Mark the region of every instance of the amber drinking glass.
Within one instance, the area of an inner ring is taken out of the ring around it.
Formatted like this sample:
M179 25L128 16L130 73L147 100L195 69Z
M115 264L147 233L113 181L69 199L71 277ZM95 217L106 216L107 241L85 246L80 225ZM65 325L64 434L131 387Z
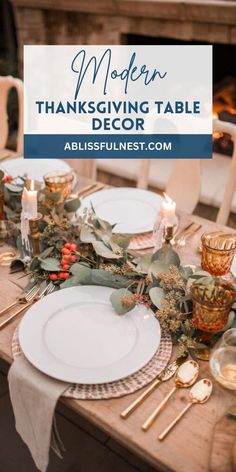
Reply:
M202 256L201 263L202 269L208 272L212 275L217 276L222 276L228 274L230 271L233 259L236 249L236 237L235 235L222 232L210 232L202 234Z
M197 329L210 333L214 333L222 330L227 323L230 310L236 296L235 288L230 284L226 283L223 279L214 281L214 285L194 283L191 288L193 307L193 322Z
M49 173L48 173L44 176L44 180L45 184L49 191L53 193L57 192L61 192L61 196L60 201L65 201L71 194L73 185L74 177L74 172L53 171Z
M220 306L214 306L214 304L205 302L199 300L193 296L193 322L197 329L210 333L214 333L219 331L223 329L227 323L229 314L231 307L232 303L227 304Z

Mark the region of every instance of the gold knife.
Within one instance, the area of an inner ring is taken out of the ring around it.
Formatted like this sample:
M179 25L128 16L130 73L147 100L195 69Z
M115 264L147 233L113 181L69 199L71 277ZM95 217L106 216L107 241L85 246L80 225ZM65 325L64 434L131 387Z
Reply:
M186 355L185 358L181 357L167 366L158 376L150 386L120 414L121 418L123 419L127 419L144 401L146 399L153 393L160 383L161 383L170 379L174 375L177 370L179 366L183 361L184 360L186 360Z

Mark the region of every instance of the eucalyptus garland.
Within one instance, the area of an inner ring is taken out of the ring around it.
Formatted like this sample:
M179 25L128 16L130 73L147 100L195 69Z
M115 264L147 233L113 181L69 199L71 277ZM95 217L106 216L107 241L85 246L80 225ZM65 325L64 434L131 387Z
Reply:
M36 281L43 284L50 279L58 289L66 288L78 285L99 285L111 287L115 289L110 298L111 303L115 311L120 315L124 315L137 305L142 304L153 310L160 323L162 332L170 334L174 344L179 345L179 355L189 352L194 358L194 350L206 347L196 340L197 333L192 321L192 301L189 287L199 279L205 278L205 287L212 282L213 278L206 273L199 270L194 271L189 267L183 267L177 253L170 247L164 247L154 253L147 253L140 256L129 250L130 238L126 235L113 233L114 226L98 217L92 207L75 218L76 213L80 206L80 202L77 197L64 202L60 202L60 194L52 194L46 189L39 189L38 196L38 207L43 216L40 226L40 255L31 259L27 256L18 235L16 242L20 256L11 264L11 272L24 270L29 279L30 284ZM26 176L4 184L6 218L18 227L20 218L20 208L19 203Z

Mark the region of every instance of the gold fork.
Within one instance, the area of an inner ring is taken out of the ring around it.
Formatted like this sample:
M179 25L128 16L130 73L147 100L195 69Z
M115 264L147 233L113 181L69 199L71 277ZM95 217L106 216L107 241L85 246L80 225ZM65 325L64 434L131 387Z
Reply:
M55 286L50 282L41 293L37 296L34 295L31 300L27 303L21 308L14 313L0 324L0 330L3 328L14 319L22 313L31 305L35 302L39 300L45 296L53 292L55 288Z
M40 288L36 283L23 297L22 295L16 300L7 306L3 308L0 312L0 316L15 306L19 303L25 303L29 302L36 296L40 289Z
M128 417L155 391L159 384L168 380L174 375L178 368L180 363L180 361L174 361L165 368L163 372L161 372L151 385L133 402L124 410L122 412L120 415L123 419L129 418Z

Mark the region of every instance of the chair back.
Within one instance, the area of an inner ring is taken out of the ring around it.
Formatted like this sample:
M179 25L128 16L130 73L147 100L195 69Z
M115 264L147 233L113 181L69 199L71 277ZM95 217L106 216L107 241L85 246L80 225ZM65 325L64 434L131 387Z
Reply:
M213 132L222 132L230 134L231 138L233 142L233 153L230 166L229 167L228 177L226 183L223 199L217 216L217 223L224 225L228 224L227 223L231 208L231 206L235 190L236 184L236 125L216 119L213 122Z
M5 149L9 132L8 116L7 109L8 96L11 89L14 88L16 89L18 98L18 108L19 112L18 117L18 126L17 143L17 147L16 151L18 155L23 155L23 83L21 79L15 78L11 76L0 76L0 149Z

